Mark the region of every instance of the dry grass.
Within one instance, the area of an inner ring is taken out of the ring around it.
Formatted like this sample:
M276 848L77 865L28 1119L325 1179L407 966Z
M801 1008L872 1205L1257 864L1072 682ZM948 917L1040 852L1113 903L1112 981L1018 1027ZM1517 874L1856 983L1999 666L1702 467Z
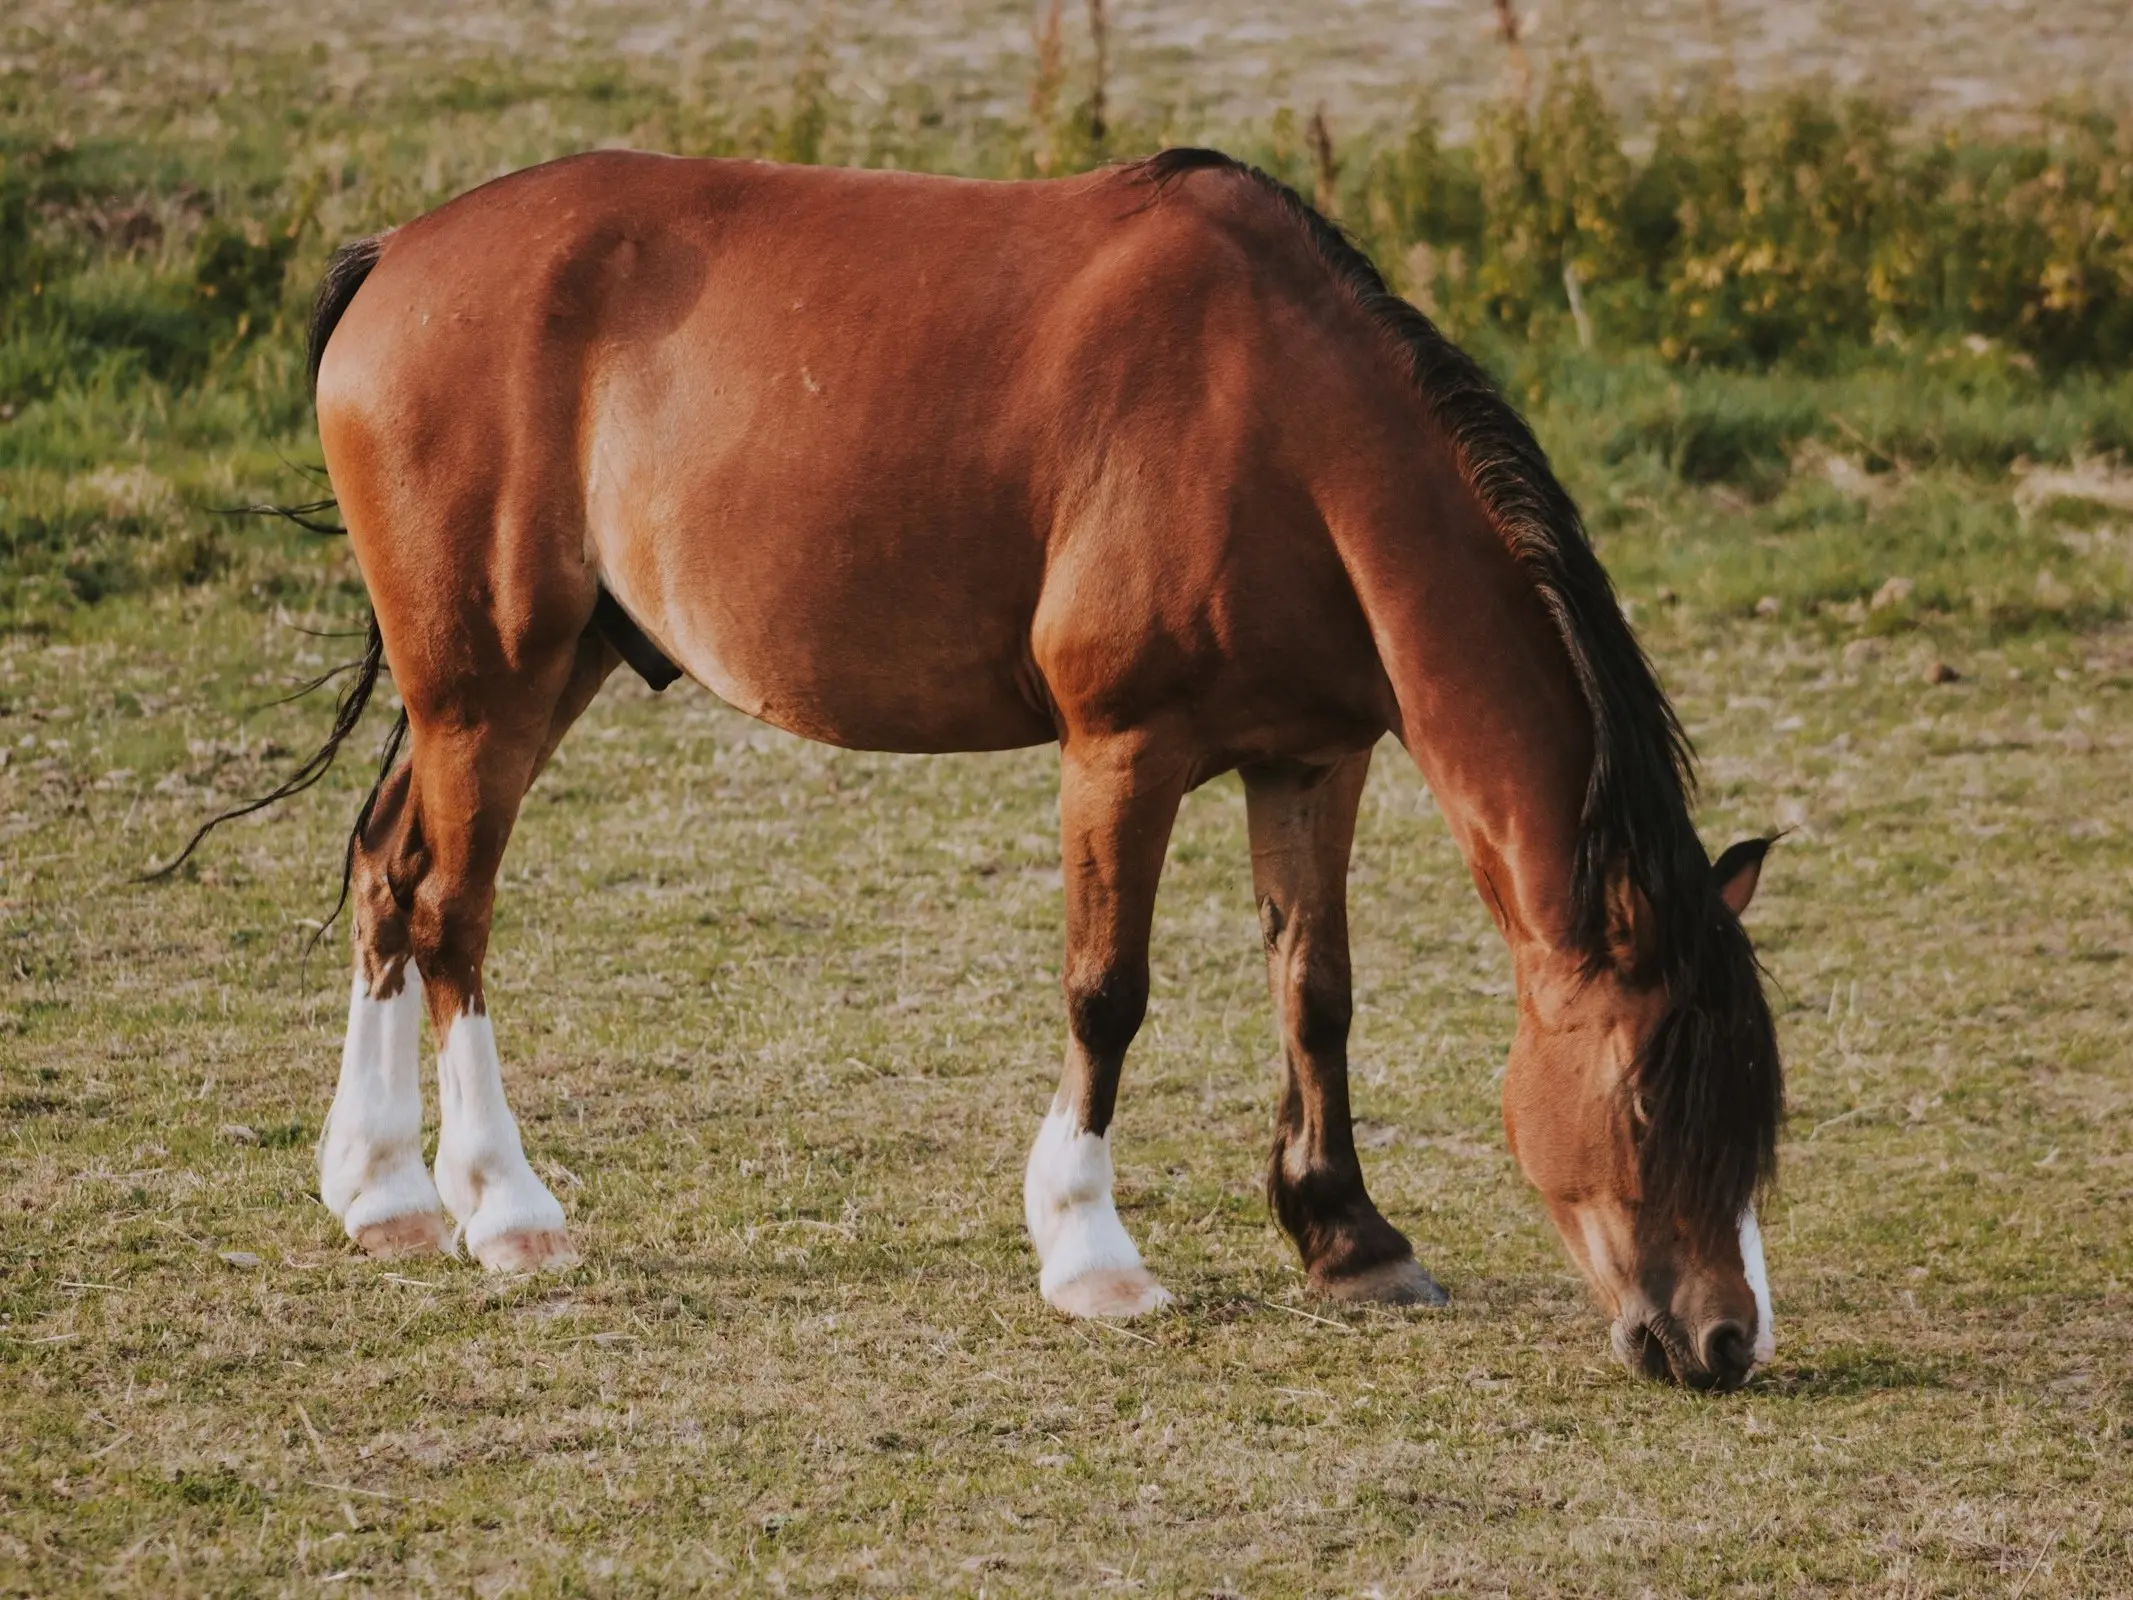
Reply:
M315 732L315 707L233 718L320 649L238 594L106 611L70 643L11 642L0 657L5 966L0 1189L0 1590L286 1593L337 1578L359 1592L1430 1592L2112 1593L2133 1556L2126 1145L2133 640L2121 633L1870 641L1662 612L1653 639L1710 759L1709 833L1792 824L1754 919L1784 1003L1795 1107L1771 1234L1782 1352L1750 1392L1718 1403L1626 1381L1501 1145L1492 1101L1509 1012L1506 966L1423 789L1394 748L1373 776L1357 869L1360 1112L1374 1190L1456 1294L1448 1313L1395 1316L1314 1308L1256 1193L1274 1080L1233 780L1188 805L1161 906L1154 1015L1129 1067L1120 1128L1125 1214L1184 1308L1134 1328L1067 1325L1041 1306L1017 1211L1017 1174L1058 1057L1056 854L1049 754L925 761L834 752L761 730L691 690L611 689L534 796L511 857L492 967L494 1001L533 1158L568 1204L589 1263L561 1281L495 1281L458 1262L384 1268L352 1257L312 1193L311 1153L339 1035L340 946L303 965L303 919L321 909L354 779L231 836L194 880L152 891L121 882L204 808ZM1929 650L1960 662L1958 684L1920 683Z

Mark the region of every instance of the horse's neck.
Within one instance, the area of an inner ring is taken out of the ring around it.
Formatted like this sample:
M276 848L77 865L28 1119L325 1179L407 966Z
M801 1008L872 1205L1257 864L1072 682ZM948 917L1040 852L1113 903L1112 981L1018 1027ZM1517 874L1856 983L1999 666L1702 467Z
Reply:
M1526 575L1461 477L1424 459L1396 502L1380 496L1374 514L1337 530L1398 707L1397 731L1431 787L1483 896L1520 961L1568 946L1572 870L1593 748L1592 721L1561 636Z

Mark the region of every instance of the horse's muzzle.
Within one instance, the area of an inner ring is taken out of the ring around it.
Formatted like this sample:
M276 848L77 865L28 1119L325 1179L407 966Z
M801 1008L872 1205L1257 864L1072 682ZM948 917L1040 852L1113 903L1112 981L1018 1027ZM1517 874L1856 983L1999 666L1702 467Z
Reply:
M1610 1337L1615 1355L1629 1371L1660 1381L1676 1382L1693 1389L1726 1392L1741 1388L1754 1368L1753 1335L1739 1322L1729 1319L1714 1321L1692 1337L1670 1316L1660 1311L1639 1322L1617 1321Z

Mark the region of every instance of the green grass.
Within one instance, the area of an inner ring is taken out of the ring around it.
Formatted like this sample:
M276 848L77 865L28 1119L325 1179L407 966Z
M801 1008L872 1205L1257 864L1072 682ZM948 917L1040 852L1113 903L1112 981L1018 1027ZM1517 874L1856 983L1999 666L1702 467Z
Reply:
M1780 1194L1767 1213L1780 1355L1744 1394L1717 1401L1631 1383L1501 1141L1496 1079L1512 1024L1508 963L1419 778L1391 746L1372 775L1354 869L1357 1106L1372 1191L1455 1295L1442 1313L1340 1311L1313 1303L1258 1193L1276 1081L1237 783L1222 779L1187 802L1159 905L1153 1012L1128 1064L1118 1136L1124 1216L1181 1307L1132 1328L1068 1324L1042 1306L1019 1212L1020 1167L1062 1053L1056 797L1051 753L924 760L829 751L764 730L694 690L612 685L531 796L505 871L488 980L533 1163L564 1201L587 1263L560 1280L494 1280L456 1261L386 1267L354 1258L315 1196L310 1151L331 1093L346 989L341 931L306 958L364 777L355 757L319 791L229 831L170 885L129 882L214 808L264 789L322 734L323 702L248 711L347 654L363 597L344 547L210 508L316 494L293 315L330 240L409 214L498 168L608 139L805 138L772 48L705 60L705 87L771 72L769 96L690 95L532 19L509 69L470 44L423 64L340 14L353 45L315 58L250 13L106 8L95 39L38 2L1 25L0 134L72 184L37 235L77 254L64 313L1 341L0 754L0 1593L647 1593L2117 1594L2133 1566L2133 1189L2125 1133L2132 1110L2133 380L2105 369L2046 376L2002 347L1916 341L1763 374L1682 366L1635 347L1471 333L1554 454L1704 753L1707 838L1788 827L1750 919L1773 980L1793 1088ZM944 166L1003 171L1018 155L965 99L897 93L862 135ZM274 305L257 271L305 214Z

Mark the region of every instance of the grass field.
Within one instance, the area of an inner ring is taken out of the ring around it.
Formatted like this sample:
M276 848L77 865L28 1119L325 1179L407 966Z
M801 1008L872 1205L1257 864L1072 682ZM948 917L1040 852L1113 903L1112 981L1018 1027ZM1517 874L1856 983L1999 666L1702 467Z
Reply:
M399 1271L352 1258L310 1187L341 1018L338 942L304 965L304 919L322 912L353 779L232 835L189 881L150 892L122 880L216 800L258 787L316 713L234 714L310 666L321 647L242 591L124 606L72 637L5 646L6 1141L0 1145L0 1589L280 1593L344 1573L357 1588L549 1593L644 1590L1629 1593L1695 1591L2091 1594L2121 1591L2133 1547L2128 933L2131 638L2122 630L2039 629L1999 641L1950 623L1862 645L1821 626L1652 607L1649 634L1708 757L1711 835L1792 825L1755 919L1782 1001L1795 1107L1771 1234L1781 1352L1748 1393L1720 1403L1628 1382L1500 1143L1493 1082L1510 1021L1506 962L1417 780L1389 750L1372 784L1357 865L1360 1111L1374 1189L1456 1296L1449 1312L1402 1316L1312 1306L1256 1191L1275 1078L1233 780L1188 804L1160 912L1154 1015L1130 1066L1120 1132L1125 1213L1183 1308L1133 1329L1068 1325L1041 1306L1019 1218L1017 1174L1058 1057L1056 854L1049 756L919 760L836 753L763 731L693 691L612 690L534 796L510 861L491 971L494 1000L534 1161L568 1204L588 1264L559 1282L501 1282L441 1261ZM1960 682L1924 684L1928 656L1959 664ZM344 616L337 594L292 620Z
M225 834L174 883L131 884L208 812L267 786L324 732L324 700L252 710L349 653L362 599L345 548L206 508L315 493L289 463L315 459L287 327L261 338L163 290L216 220L274 218L319 180L287 288L292 305L328 236L412 210L502 164L685 123L675 93L583 62L629 8L470 12L464 39L534 38L526 82L466 68L355 93L346 52L234 47L236 8L31 6L0 22L0 149L75 147L83 189L50 226L145 241L97 256L64 289L74 310L169 342L17 395L34 341L0 339L0 1530L0 1595L816 1593L2114 1595L2133 1584L2133 687L2133 378L2089 367L2052 377L1985 340L1883 349L1812 372L1691 369L1636 349L1480 342L1555 454L1704 754L1706 838L1787 827L1750 919L1773 978L1792 1089L1780 1192L1766 1209L1779 1355L1743 1394L1717 1400L1631 1383L1503 1145L1495 1095L1512 1016L1508 964L1429 798L1396 746L1379 753L1354 867L1358 1112L1372 1192L1454 1296L1442 1312L1358 1312L1313 1302L1258 1192L1277 1084L1237 783L1220 779L1186 804L1159 907L1152 1015L1128 1063L1117 1135L1124 1216L1180 1307L1136 1325L1068 1324L1042 1305L1020 1215L1019 1174L1064 1043L1052 754L919 760L834 751L768 732L693 689L611 685L531 797L506 868L488 981L533 1164L565 1202L586 1263L560 1279L492 1279L457 1261L386 1267L354 1257L315 1195L311 1148L331 1092L346 993L341 930L305 957L365 775L355 759L316 792ZM370 72L434 24L381 25L347 10ZM947 165L976 127L910 115Z

